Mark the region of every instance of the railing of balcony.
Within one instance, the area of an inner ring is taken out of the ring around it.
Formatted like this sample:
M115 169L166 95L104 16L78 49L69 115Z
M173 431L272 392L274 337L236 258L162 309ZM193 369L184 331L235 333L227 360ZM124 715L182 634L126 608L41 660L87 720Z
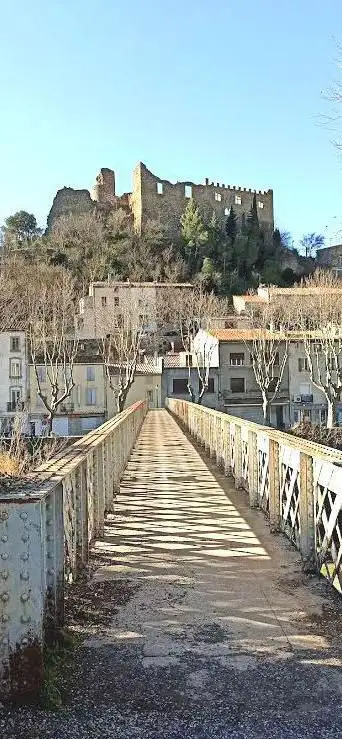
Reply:
M169 410L211 454L224 469L226 474L232 474L235 479L235 486L248 492L251 507L260 507L269 519L273 530L279 530L286 534L301 553L303 558L318 570L341 594L342 590L342 452L294 436L198 405L181 400L168 398L166 404Z
M44 646L52 641L63 621L64 583L74 579L87 563L91 541L103 534L105 511L113 510L115 492L119 486L120 478L147 411L146 402L139 402L85 436L35 471L27 481L0 491L0 695L15 696L38 691L42 680Z

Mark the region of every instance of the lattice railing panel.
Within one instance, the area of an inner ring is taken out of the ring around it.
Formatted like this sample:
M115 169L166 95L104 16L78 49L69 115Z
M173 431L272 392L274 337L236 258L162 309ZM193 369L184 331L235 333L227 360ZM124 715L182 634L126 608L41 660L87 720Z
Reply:
M246 490L248 490L249 484L249 450L248 427L243 426L241 430L242 459L242 477L244 481L244 485Z
M235 435L235 424L230 424L230 459L231 471L233 475L235 475L236 463L236 456Z
M265 513L269 514L269 495L270 491L269 478L269 439L266 434L258 433L258 500L260 506Z
M314 460L315 517L316 551L321 572L338 591L342 593L342 468L336 464Z
M281 445L280 444L279 449L280 485L280 503L281 527L284 532L297 547L300 548L300 510L299 506L300 502L300 453L296 449Z

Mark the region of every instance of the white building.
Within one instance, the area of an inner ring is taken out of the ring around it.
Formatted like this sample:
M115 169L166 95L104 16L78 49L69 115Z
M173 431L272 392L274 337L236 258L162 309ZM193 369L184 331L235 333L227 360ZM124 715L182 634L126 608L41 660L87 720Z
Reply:
M158 313L158 298L163 290L172 288L183 289L194 289L190 283L175 283L105 281L91 283L88 295L80 300L79 306L78 325L80 339L100 338L110 331L115 317L117 322L129 321L130 325L143 326L147 333L153 333L156 328L156 321Z
M27 349L25 334L23 331L0 332L0 411L1 433L5 433L9 431L15 415L19 413L24 413L27 407L28 392Z

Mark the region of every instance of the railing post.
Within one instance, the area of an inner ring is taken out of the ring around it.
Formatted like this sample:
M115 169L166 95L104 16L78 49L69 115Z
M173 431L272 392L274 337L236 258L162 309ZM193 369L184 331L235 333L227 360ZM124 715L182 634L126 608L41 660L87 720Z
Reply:
M249 500L251 508L256 508L258 505L258 441L256 432L248 429L248 482Z
M235 424L235 433L234 437L235 451L235 488L240 488L243 482L242 475L242 448L241 427L239 424Z
M230 435L230 422L226 421L224 424L224 428L223 451L223 459L224 471L225 477L229 475L231 471L231 466Z
M313 562L315 559L315 517L314 509L315 503L313 473L313 459L311 455L301 452L300 455L300 476L299 480L300 494L299 502L300 524L301 529L300 538L300 543L301 553L304 560Z
M269 504L270 526L272 532L277 532L280 528L280 484L279 461L279 445L278 441L269 438Z

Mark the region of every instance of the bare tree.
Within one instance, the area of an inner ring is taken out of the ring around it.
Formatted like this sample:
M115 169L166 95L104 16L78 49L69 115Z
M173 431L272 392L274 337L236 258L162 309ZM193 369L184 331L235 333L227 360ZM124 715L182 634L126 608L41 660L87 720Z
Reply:
M153 347L156 333L156 305L152 298L145 294L142 287L139 297L132 298L129 291L125 297L120 297L120 306L116 309L114 305L109 305L107 310L102 310L97 319L100 351L102 355L107 381L115 399L117 412L121 412L124 408L129 391L134 382L138 365L147 349Z
M73 376L74 363L77 352L78 342L74 319L75 309L75 286L71 275L61 267L49 267L45 265L37 266L34 276L27 284L23 297L27 322L27 328L28 348L35 375L38 397L42 400L47 412L47 431L51 433L53 420L58 409L71 394L75 384Z
M293 326L300 330L299 338L303 341L311 381L323 394L327 402L327 427L332 429L336 424L336 416L337 404L342 400L342 284L332 273L319 270L303 282L292 301Z
M202 341L194 340L201 329L208 331L217 324L217 319L227 315L227 300L219 298L212 293L208 294L199 288L171 287L164 291L161 297L163 309L164 320L175 328L179 334L184 351L189 354L188 369L188 391L192 402L201 404L204 394L208 389L210 369L215 342L206 341L205 346ZM192 382L193 374L192 369L194 369L198 378L198 394Z
M284 300L273 300L266 304L255 305L251 303L247 313L250 325L245 342L246 346L249 351L255 379L261 393L264 424L271 425L271 406L279 392L288 360L289 346L288 326L289 322L287 306Z

